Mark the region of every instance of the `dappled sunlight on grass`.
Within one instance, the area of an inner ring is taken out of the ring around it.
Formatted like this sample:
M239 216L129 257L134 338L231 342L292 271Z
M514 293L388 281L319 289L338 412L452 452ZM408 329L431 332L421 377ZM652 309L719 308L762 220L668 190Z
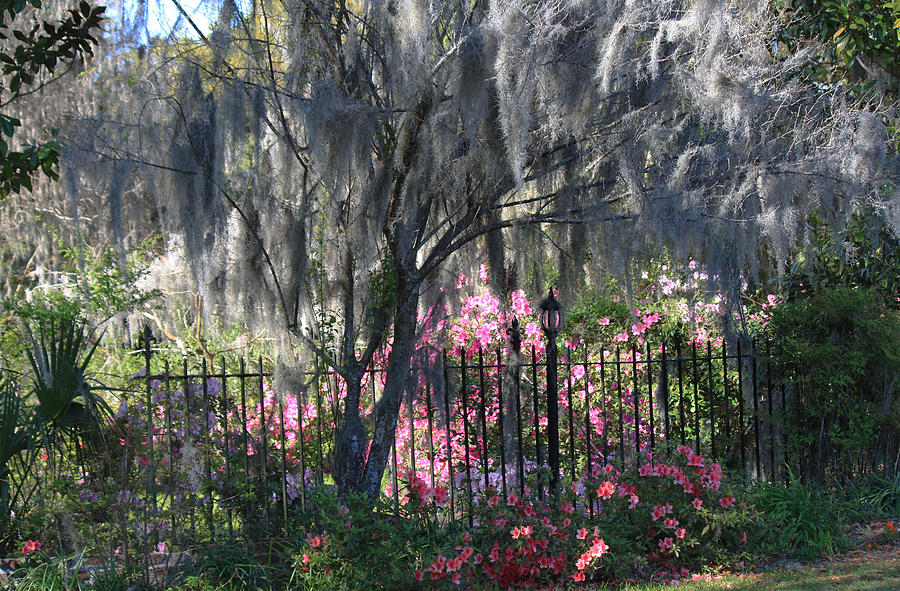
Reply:
M744 591L758 590L787 591L813 591L839 589L843 591L900 591L900 548L893 544L872 550L857 550L835 558L808 564L798 571L784 570L736 575L724 575L707 580L689 581L683 583L677 588L687 591L706 591L721 590ZM661 585L624 586L627 591L651 591L670 587Z

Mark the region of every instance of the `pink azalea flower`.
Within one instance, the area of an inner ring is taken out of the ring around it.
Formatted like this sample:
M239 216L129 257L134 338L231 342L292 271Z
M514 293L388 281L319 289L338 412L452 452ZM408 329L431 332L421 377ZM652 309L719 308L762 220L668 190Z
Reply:
M665 511L658 502L654 507L651 512L652 518L655 522L661 518L665 515Z
M665 553L671 550L674 546L674 541L672 537L667 537L659 540L658 545L660 549L660 552Z
M603 540L599 538L595 538L592 545L590 550L592 556L598 558L605 554L609 551L609 547Z

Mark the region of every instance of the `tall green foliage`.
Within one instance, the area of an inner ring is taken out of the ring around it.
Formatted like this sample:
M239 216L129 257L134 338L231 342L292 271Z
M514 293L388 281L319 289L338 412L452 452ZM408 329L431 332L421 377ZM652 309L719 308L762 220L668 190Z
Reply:
M800 38L817 38L824 42L821 50L815 53L812 60L812 72L823 79L832 82L843 80L853 83L865 82L873 79L897 83L900 70L900 2L887 0L779 0L775 3L790 17L782 38L792 45Z
M17 384L0 374L0 552L6 550L14 534L12 526L12 508L24 498L28 496L26 481L34 459L35 449L33 437L33 423L24 404Z
M112 414L108 405L100 394L101 388L91 378L88 368L99 341L91 343L84 321L70 318L40 322L28 356L32 371L32 390L38 402L38 414L42 420L48 443L58 446L71 446L76 450L95 450L99 442L99 426L105 424L104 419Z
M812 472L821 474L826 463L836 458L843 460L849 468L855 466L851 462L878 462L875 457L861 458L861 453L900 436L900 400L897 395L896 385L900 370L900 311L886 303L874 288L830 285L816 289L775 308L768 327L779 346L781 360L792 381L795 415L786 422L791 428L791 444L807 461Z
M837 233L830 232L817 216L813 216L810 225L813 231L811 246L807 253L795 262L781 283L787 300L807 297L817 289L842 286L869 289L886 305L896 305L900 303L893 299L900 291L900 241L883 225L862 212L853 217L844 229Z
M786 423L791 430L793 451L806 459L813 471L821 474L824 464L833 459L862 462L863 451L869 454L865 462L882 462L876 456L886 453L900 438L900 401L897 394L897 385L900 378L900 299L900 242L888 231L860 213L853 217L843 230L836 233L829 231L816 215L809 220L813 231L810 249L794 262L780 284L784 301L764 315L764 333L777 347L795 398L796 415L786 417Z

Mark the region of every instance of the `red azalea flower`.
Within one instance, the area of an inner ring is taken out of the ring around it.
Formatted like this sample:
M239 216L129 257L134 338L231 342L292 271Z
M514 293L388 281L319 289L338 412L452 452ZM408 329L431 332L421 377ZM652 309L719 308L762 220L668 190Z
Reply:
M33 552L40 551L42 546L41 542L39 541L28 540L24 545L22 549L23 554L27 556Z
M609 481L604 481L597 490L597 495L604 499L608 499L614 494L615 490L615 486Z

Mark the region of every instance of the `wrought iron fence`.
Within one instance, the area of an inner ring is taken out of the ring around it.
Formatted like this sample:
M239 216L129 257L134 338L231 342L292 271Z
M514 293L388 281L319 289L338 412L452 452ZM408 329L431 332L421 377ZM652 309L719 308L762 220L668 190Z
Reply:
M749 479L786 480L789 473L805 475L813 459L787 427L798 408L768 349L741 342L669 347L647 343L640 349L568 350L557 363L559 418L554 430L548 422L547 359L537 351L443 351L417 363L410 375L383 490L398 508L403 501L403 484L412 474L447 492L447 518L472 518L472 501L489 487L505 494L529 488L541 497L559 493L581 495L592 507L589 476L609 464L621 469L665 458L678 446L686 446ZM166 362L158 368L148 347L144 377L146 444L135 445L152 504L150 513L160 514L160 505L181 510L169 520L173 539L181 532L196 536L203 520L203 534L214 537L222 530L233 536L238 522L244 529L258 520L288 522L293 503L305 504L311 488L329 486L335 426L339 419L344 381L332 370L309 373L305 386L296 392L272 392L261 359L250 369L242 358L232 372L224 359L216 372L204 364L191 374L185 361L176 374ZM385 371L374 367L366 373L363 407L375 404ZM888 452L873 469L890 470Z
M814 449L796 428L803 405L766 344L710 342L673 347L645 342L641 348L564 349L556 365L558 418L552 430L548 416L547 356L537 349L517 352L515 339L505 350L434 351L417 359L410 374L382 493L398 510L405 501L405 486L413 474L441 493L442 518L472 520L472 504L489 490L504 494L567 495L591 512L595 501L590 479L608 466L623 470L666 459L681 445L721 463L735 477L785 481L792 474L809 478L824 469L848 470L846 459L836 452L827 457ZM118 438L102 461L79 467L84 489L99 488L106 477L108 506L104 514L111 546L129 538L147 547L164 541L171 547L283 528L314 495L332 487L331 467L344 390L341 376L316 364L296 392L274 392L263 360L219 359L215 370L204 361L192 371L185 360L176 368L154 354L149 337L144 339L144 369L115 419ZM898 446L893 439L850 470L897 474ZM386 373L381 368L370 368L363 383L362 412L367 413L380 395Z

